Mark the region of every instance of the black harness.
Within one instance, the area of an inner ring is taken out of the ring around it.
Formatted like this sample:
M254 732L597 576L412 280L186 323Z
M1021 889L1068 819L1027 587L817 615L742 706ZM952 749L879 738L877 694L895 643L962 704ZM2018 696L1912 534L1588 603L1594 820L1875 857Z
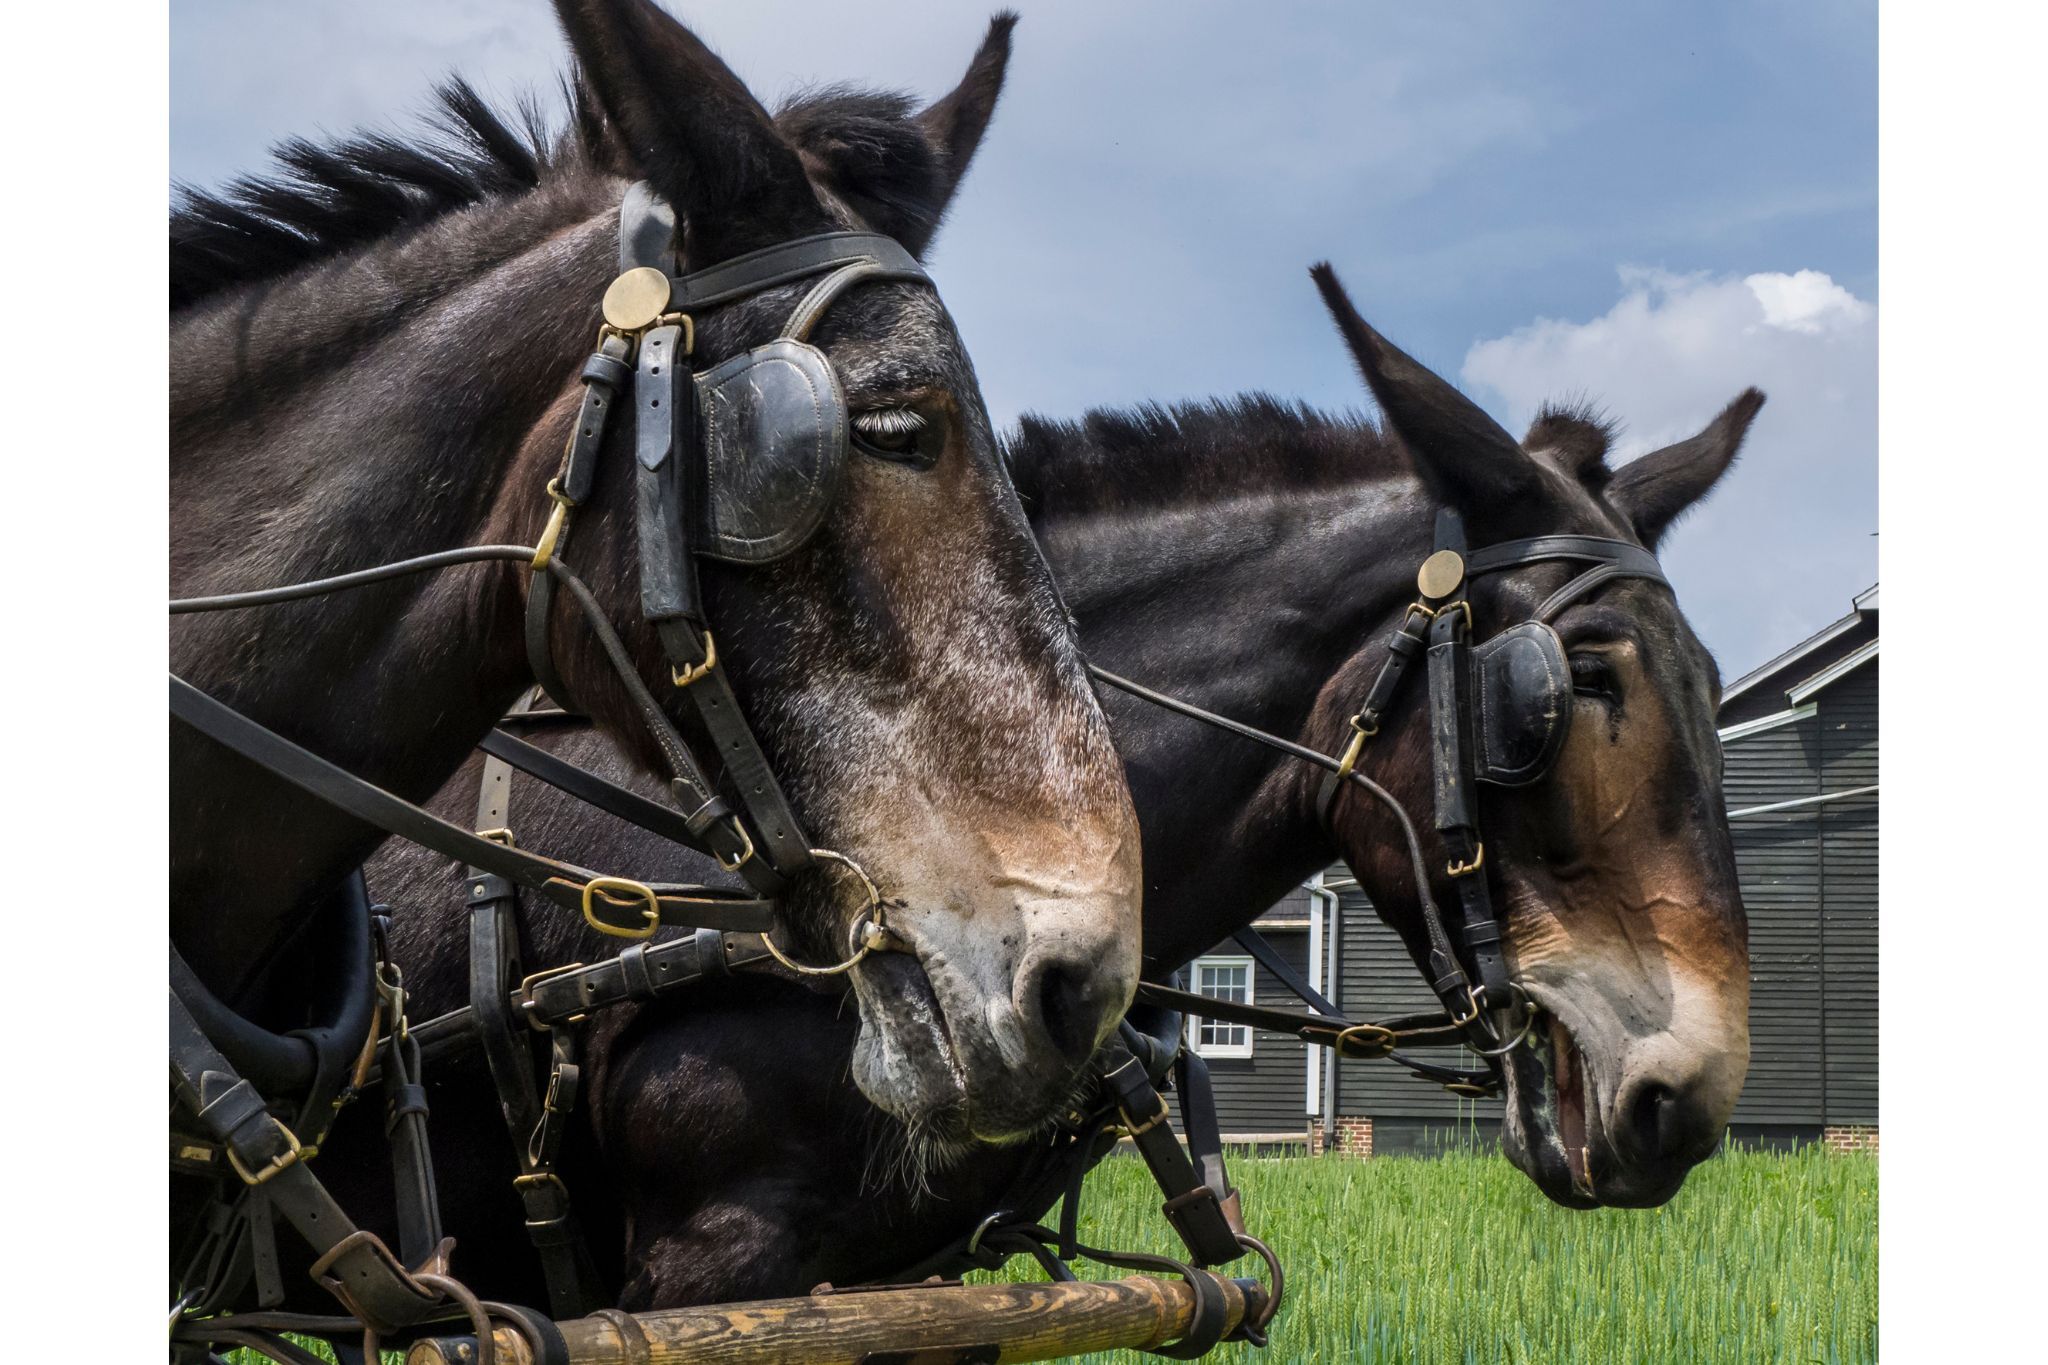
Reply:
M459 564L507 560L531 565L527 639L534 672L565 698L550 642L554 602L566 592L593 633L667 764L674 811L624 792L651 828L711 856L747 881L749 892L604 875L518 849L500 819L474 835L341 769L172 675L172 717L348 815L462 861L469 870L473 958L469 1031L481 1040L521 1153L520 1189L559 1313L588 1303L594 1286L553 1161L579 1079L572 1024L605 993L595 972L576 1016L522 1013L512 896L525 889L613 936L644 941L665 925L693 927L691 973L786 959L770 937L777 893L823 858L845 867L868 895L853 954L832 972L889 947L879 890L850 859L810 846L734 697L703 613L696 557L759 565L792 553L817 530L837 494L848 452L847 402L828 359L803 339L839 296L863 281L931 282L908 250L879 234L834 232L775 245L684 276L676 273L673 214L643 186L633 186L621 208L621 262L560 473L547 487L556 507L539 546L483 546L434 554L290 587L172 601L171 614L239 609L299 600ZM379 950L375 992L366 966L306 1063L284 1064L301 1049L242 1018L206 990L173 951L170 1000L174 1167L213 1178L218 1198L178 1269L179 1315L212 1313L231 1304L253 1274L262 1308L281 1300L271 1222L281 1216L316 1250L315 1274L374 1335L474 1308L474 1301L446 1278L418 1078L423 1035L404 1016L402 978ZM642 614L657 632L679 690L717 750L715 764L702 763L669 720L589 589L561 558L573 510L592 494L617 408L630 400ZM347 1219L306 1164L336 1109L375 1072L386 1080L405 1248L402 1257ZM805 280L814 281L777 338L700 374L693 367L693 313ZM606 965L622 999L652 994L679 963L676 953L641 943ZM357 878L343 923L351 938L339 961L372 961L371 924ZM555 1020L545 1087L534 1083L529 1022ZM538 752L504 736L491 747L531 766ZM722 769L736 804L722 798L713 772Z
M554 604L565 592L581 613L669 766L673 810L563 761L501 728L488 736L476 834L451 824L343 770L173 676L172 716L341 811L465 863L471 915L469 1005L416 1026L406 1017L402 977L375 935L358 873L348 905L364 963L374 962L376 1018L349 1013L325 1033L317 1083L294 1072L261 1089L246 1073L270 1058L275 1037L216 1000L174 954L171 998L175 1165L215 1181L217 1198L175 1275L174 1342L230 1342L292 1359L281 1329L333 1337L362 1326L371 1353L382 1334L465 1315L486 1355L491 1316L514 1326L543 1359L561 1342L548 1319L510 1305L482 1304L450 1276L425 1132L424 1064L452 1046L481 1046L515 1145L519 1192L556 1318L596 1311L606 1300L555 1166L581 1083L580 1028L593 1012L750 967L836 975L889 944L880 893L855 863L809 844L733 696L702 609L695 559L762 565L796 551L822 524L843 477L850 435L846 401L830 362L804 339L836 298L866 280L930 281L907 250L873 233L832 233L774 246L686 276L675 273L673 214L641 185L621 205L621 258L561 471L547 486L555 507L537 547L487 546L434 554L290 587L172 602L172 614L238 609L303 599L454 565L499 560L531 565L525 635L533 674L558 703L571 699L552 655ZM934 1263L965 1269L1028 1250L1061 1279L1073 1255L1185 1277L1198 1296L1194 1325L1159 1355L1194 1357L1224 1338L1225 1306L1213 1281L1193 1271L1257 1251L1271 1268L1271 1293L1233 1335L1260 1342L1283 1289L1277 1260L1243 1229L1201 1060L1180 1046L1179 1015L1163 1014L1156 1035L1126 1025L1096 1059L1097 1094L1029 1164L996 1213ZM642 616L655 627L677 687L708 734L738 805L729 804L653 696L589 588L562 560L575 509L591 496L616 410L631 401ZM513 768L714 858L752 893L599 874L518 849L506 817ZM375 1080L385 1089L401 1232L400 1253L350 1221L306 1165L335 1110ZM1189 1248L1188 1262L1088 1249L1073 1237L1080 1178L1119 1136L1131 1135L1169 1198L1164 1211ZM865 889L868 910L851 957L828 968L792 962L772 940L776 894L819 859L837 862ZM774 340L697 374L691 313L800 280L815 280ZM521 890L580 913L595 930L636 941L609 960L522 976L516 910ZM316 1250L315 1276L349 1311L343 1320L262 1311L282 1301L272 1223L281 1216ZM1194 1156L1175 1138L1159 1088L1175 1071ZM260 1311L179 1324L230 1307L253 1275ZM505 719L514 729L569 713L530 704ZM1066 1211L1059 1236L1029 1221L1064 1194ZM362 1038L344 1075L333 1041ZM660 927L692 927L691 936L648 943Z

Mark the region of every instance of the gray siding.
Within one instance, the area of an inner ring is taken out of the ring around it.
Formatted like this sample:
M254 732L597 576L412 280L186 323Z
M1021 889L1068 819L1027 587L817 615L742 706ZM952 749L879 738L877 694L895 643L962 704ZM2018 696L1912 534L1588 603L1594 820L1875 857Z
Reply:
M1340 977L1343 988L1338 1003L1350 1018L1372 1020L1435 1010L1440 1007L1398 936L1381 924L1361 890L1341 891ZM1341 1116L1420 1118L1441 1122L1500 1118L1501 1104L1496 1100L1462 1099L1385 1061L1347 1061L1338 1068L1338 1111ZM1464 1050L1437 1050L1424 1055L1426 1059L1456 1065L1471 1064Z
M1876 794L1823 807L1820 816L1825 1013L1824 1020L1826 1121L1831 1124L1878 1123L1878 803ZM1879 663L1873 660L1817 697L1824 785L1831 792L1878 784L1878 719Z
M1307 1121L1305 1105L1305 1045L1295 1038L1258 1032L1251 1058L1206 1058L1214 1082L1220 1127L1225 1134L1305 1133ZM1265 935L1289 966L1307 978L1307 933L1283 928ZM1279 979L1254 962L1254 1001L1290 1009L1301 1007ZM1292 895L1262 919L1305 919L1307 895ZM1220 955L1245 955L1239 946L1227 940L1210 951Z
M1752 1061L1735 1124L1820 1124L1877 1123L1877 1031L1878 799L1875 795L1739 820L1733 832L1750 933ZM1731 810L1877 785L1879 664L1875 659L1815 696L1816 714L1790 725L1733 740L1726 747L1726 794Z

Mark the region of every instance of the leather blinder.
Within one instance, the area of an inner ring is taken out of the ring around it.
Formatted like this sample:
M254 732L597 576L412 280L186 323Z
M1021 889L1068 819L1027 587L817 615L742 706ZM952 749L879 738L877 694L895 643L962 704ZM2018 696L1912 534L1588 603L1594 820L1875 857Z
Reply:
M761 564L780 559L802 546L824 522L843 479L849 443L847 406L837 376L823 353L806 343L783 338L748 351L695 376L706 476L705 534L698 551L711 558L744 564Z
M1473 774L1477 781L1505 787L1527 786L1543 777L1554 765L1568 733L1572 696L1570 672L1559 635L1550 625L1533 621L1511 627L1471 649Z

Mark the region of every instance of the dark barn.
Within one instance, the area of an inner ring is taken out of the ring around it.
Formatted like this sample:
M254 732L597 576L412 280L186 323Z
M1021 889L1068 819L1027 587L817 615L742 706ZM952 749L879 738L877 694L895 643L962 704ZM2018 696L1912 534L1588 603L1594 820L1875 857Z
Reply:
M1720 717L1725 791L1748 916L1752 974L1751 1065L1730 1132L1738 1140L1776 1145L1822 1139L1837 1147L1876 1146L1878 1118L1878 589L1873 585L1843 618L1727 685ZM1319 1150L1327 1144L1359 1155L1417 1150L1450 1141L1489 1139L1498 1131L1499 1102L1463 1100L1380 1062L1337 1065L1291 1038L1206 1022L1196 1027L1195 1042L1210 1062L1225 1132L1241 1140ZM1258 925L1282 962L1356 1018L1373 1019L1432 1009L1435 1004L1396 937L1379 923L1355 882L1339 866L1274 906ZM1191 989L1278 1006L1299 1006L1276 975L1236 942L1225 942L1191 965Z

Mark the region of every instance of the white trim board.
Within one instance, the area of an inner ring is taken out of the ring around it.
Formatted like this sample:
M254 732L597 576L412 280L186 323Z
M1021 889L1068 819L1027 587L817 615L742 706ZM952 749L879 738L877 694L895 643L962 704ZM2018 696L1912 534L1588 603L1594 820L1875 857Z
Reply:
M1723 744L1735 740L1790 724L1814 716L1818 705L1811 702L1719 730L1717 735Z
M1819 672L1787 689L1787 698L1795 704L1802 703L1829 685L1878 657L1880 641L1876 638Z

